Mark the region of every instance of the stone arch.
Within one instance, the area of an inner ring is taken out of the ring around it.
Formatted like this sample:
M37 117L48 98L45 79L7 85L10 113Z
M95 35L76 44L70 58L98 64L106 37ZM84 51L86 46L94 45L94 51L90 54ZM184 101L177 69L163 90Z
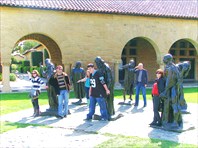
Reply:
M139 62L143 63L150 74L149 79L149 81L153 81L155 78L155 73L156 69L158 69L162 63L162 56L158 46L157 45L154 41L146 37L145 37L139 36L141 37L135 37L127 42L124 47L121 54L121 58L123 63L123 65L129 62L130 59L134 59L136 63L136 66ZM124 75L122 69L120 72L119 70L120 75L119 79L122 80Z
M185 78L189 80L192 79L192 80L197 79L196 76L197 75L196 73L198 69L197 59L198 53L197 43L191 39L185 38L184 38L176 41L172 44L169 50L169 53L173 55L174 61L176 63L178 63L184 61L190 61L191 63L191 69L187 77Z
M25 36L18 40L16 44L22 41L27 40L34 40L39 42L44 46L45 46L48 51L50 55L50 57L53 63L57 65L60 64L62 64L62 56L61 51L59 47L55 41L51 38L45 35L36 33L32 33L34 34L29 34Z

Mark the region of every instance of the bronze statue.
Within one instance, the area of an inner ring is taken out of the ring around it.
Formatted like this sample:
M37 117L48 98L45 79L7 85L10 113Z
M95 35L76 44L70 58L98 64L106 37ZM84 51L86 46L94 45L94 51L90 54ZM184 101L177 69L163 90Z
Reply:
M181 79L180 74L178 68L173 62L173 58L171 54L166 54L163 59L165 66L164 72L166 80L165 90L164 92L160 94L160 97L164 99L164 111L162 117L162 126L166 128L177 129L183 125L182 118L181 109L179 103L179 84L181 84Z
M180 77L181 79L179 86L179 104L181 108L182 112L187 113L186 111L187 109L187 104L184 97L183 86L183 80L186 76L187 77L188 74L191 68L191 65L189 61L185 61L177 64L176 65L180 73Z
M44 70L43 65L40 64L41 73L43 77L47 78L47 83L48 87L47 91L48 95L49 106L50 106L49 110L57 110L58 106L58 100L56 95L55 90L53 86L49 84L49 79L54 75L54 71L55 69L54 65L51 61L51 60L47 58L45 61L46 69L47 70Z
M85 82L79 83L77 82L85 77L85 71L81 66L81 62L79 61L77 61L75 67L74 66L71 72L70 80L71 80L73 85L75 97L79 99L79 101L73 103L73 104L80 105L82 102L82 98L86 97L85 96L84 83Z
M123 91L124 103L126 99L126 94L129 95L129 98L132 102L132 94L134 94L134 82L135 78L134 71L135 64L134 60L130 60L130 62L122 67L125 71L124 78L124 89Z
M112 74L111 69L108 64L104 62L104 60L100 57L98 55L95 59L95 62L99 71L104 75L105 81L109 90L110 90L110 96L109 94L107 98L105 98L107 102L107 109L110 117L111 116L115 114L114 103L114 80Z

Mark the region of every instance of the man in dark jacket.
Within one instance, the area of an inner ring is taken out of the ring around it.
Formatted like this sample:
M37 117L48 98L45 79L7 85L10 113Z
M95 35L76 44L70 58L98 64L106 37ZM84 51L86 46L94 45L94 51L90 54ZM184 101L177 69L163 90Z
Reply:
M51 85L55 88L55 91L58 97L58 113L57 118L61 118L62 120L62 118L67 116L68 112L68 106L69 94L70 88L69 90L70 85L70 81L68 76L67 74L63 72L63 67L60 65L56 67L56 72L53 77L50 78L49 83Z
M143 64L141 63L139 63L138 66L135 67L136 71L135 69L136 77L136 92L135 105L133 106L138 106L139 102L139 94L141 89L143 97L144 102L144 106L142 107L146 107L147 106L146 97L146 88L148 80L148 74L147 70L143 68Z

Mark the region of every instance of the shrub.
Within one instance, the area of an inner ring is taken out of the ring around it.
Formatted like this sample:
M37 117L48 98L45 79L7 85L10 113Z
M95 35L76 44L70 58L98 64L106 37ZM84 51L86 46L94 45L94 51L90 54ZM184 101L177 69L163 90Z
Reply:
M10 81L16 81L16 75L14 73L10 73L10 77L9 75ZM2 73L0 73L0 81L2 81Z
M16 65L18 64L12 64L11 67L11 72L14 72L12 73L16 72L18 66Z
M28 71L30 71L30 66L24 66L23 68L23 72L26 73Z
M24 61L22 61L22 65L25 66L30 66L30 61L26 60Z
M16 75L14 73L10 73L10 81L16 81Z

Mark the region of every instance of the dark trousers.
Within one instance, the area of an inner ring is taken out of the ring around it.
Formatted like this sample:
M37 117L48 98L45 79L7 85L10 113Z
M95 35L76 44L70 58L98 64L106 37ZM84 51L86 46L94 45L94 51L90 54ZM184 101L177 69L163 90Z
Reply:
M157 122L160 123L161 123L161 118L158 110L159 108L160 100L159 96L155 96L155 94L152 99L153 103L153 108L154 116L153 121L157 123Z
M35 109L39 109L39 107L38 98L34 99L32 99L33 108Z

